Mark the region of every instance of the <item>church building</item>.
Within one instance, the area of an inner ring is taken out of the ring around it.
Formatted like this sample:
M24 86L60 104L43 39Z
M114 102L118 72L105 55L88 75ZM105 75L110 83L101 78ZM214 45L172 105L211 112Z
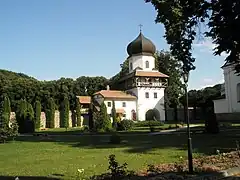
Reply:
M119 80L119 86L122 87L123 91L116 90L112 90L108 87L104 90L95 93L92 97L92 102L95 108L99 109L101 103L104 102L107 107L108 114L111 115L113 104L113 102L118 116L119 115L122 119L141 120L139 121L148 120L154 120L165 121L164 96L164 91L167 85L168 76L158 71L155 66L155 56L156 48L152 41L145 37L140 30L140 32L136 39L129 43L127 47L129 70L127 74Z
M214 111L216 115L218 121L226 121L239 122L240 118L240 77L239 75L235 73L235 69L234 68L236 64L227 62L222 66L224 77L224 85L222 93L223 97L224 98L220 99L214 100Z

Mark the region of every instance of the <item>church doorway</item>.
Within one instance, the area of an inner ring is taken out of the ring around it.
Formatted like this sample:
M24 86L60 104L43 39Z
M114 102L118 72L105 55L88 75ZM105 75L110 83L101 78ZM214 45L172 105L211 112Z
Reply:
M155 108L154 109L150 109L146 112L145 116L145 120L149 120L147 121L152 120L156 120L160 121L160 115L159 111Z
M136 111L134 110L131 111L132 116L132 120L136 121Z

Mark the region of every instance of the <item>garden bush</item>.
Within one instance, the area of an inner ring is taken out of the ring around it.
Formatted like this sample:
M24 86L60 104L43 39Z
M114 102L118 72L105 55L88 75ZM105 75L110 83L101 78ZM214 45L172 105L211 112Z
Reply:
M123 120L119 122L118 125L118 129L119 131L123 131L123 130L127 131L132 129L134 125L134 122L131 120Z
M14 139L18 134L18 126L17 122L14 121L10 126L5 124L2 124L0 128L0 143L4 143L10 138Z
M163 126L164 124L164 123L160 121L156 121L152 120L153 121L139 121L133 125L136 127L142 127L157 126Z

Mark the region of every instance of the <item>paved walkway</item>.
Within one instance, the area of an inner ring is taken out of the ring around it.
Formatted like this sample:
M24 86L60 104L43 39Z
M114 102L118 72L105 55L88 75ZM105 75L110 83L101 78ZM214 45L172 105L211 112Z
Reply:
M174 132L177 132L182 131L182 133L184 129L187 129L187 126L186 126L179 128L175 129L163 130L159 132L150 133L151 135L155 135L168 134L174 134ZM202 125L200 125L190 125L190 127L198 127Z
M152 132L146 133L122 133L121 136L124 136L139 135L137 136L146 135L144 136L149 135L158 135L175 134L177 132L181 131L181 133L186 133L182 130L187 129L186 125L185 127L183 127L175 129L163 130L159 132L155 132L151 133ZM92 134L80 133L78 134L61 134L63 135L59 134L48 134L48 136L56 137L59 136L101 136L106 137L111 135L109 134ZM18 136L25 137L29 137L34 135L31 134L21 134ZM190 127L197 127L202 125L190 125ZM41 133L40 131L39 134L47 134L47 132Z

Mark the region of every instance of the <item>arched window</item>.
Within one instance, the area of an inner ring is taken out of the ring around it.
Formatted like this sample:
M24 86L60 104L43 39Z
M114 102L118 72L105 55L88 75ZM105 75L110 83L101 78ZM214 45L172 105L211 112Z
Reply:
M130 66L130 70L134 69L133 68L133 65L131 61Z
M240 102L240 83L238 83L237 86L237 101Z
M149 68L149 61L146 61L145 63L145 67L148 68Z

